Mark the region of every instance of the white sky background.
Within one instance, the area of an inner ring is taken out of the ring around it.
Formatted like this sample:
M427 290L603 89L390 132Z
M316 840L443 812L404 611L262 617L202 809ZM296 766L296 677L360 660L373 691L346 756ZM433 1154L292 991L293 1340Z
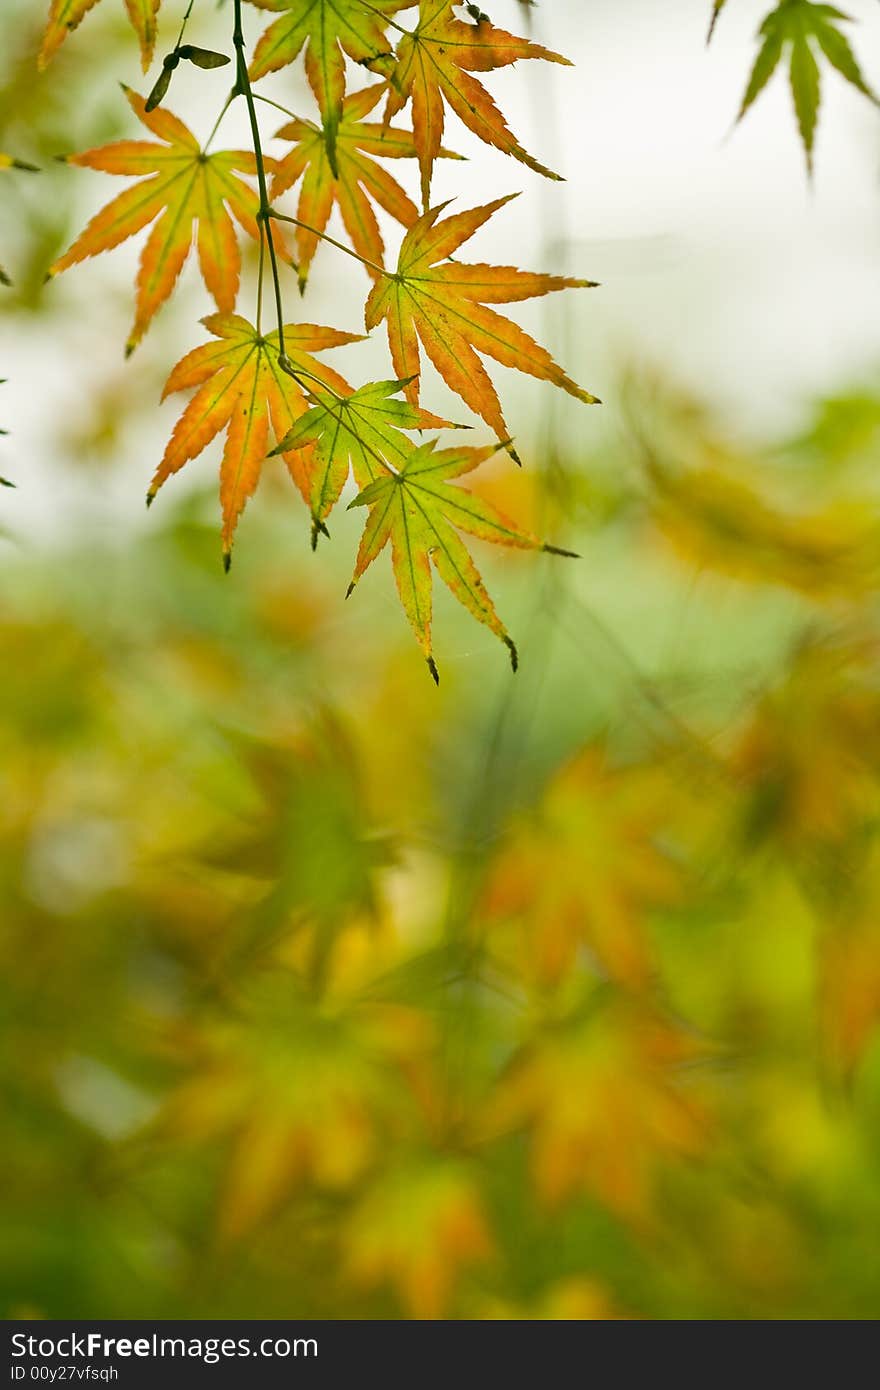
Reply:
M576 69L528 63L485 79L525 147L567 176L566 185L547 183L450 124L446 142L472 161L440 166L436 199L456 196L462 207L521 188L523 195L463 250L461 257L578 274L602 281L602 289L570 296L567 310L536 305L513 308L518 321L549 341L573 376L613 405L621 369L634 361L661 367L750 435L796 427L811 396L875 377L880 363L880 114L833 73L825 83L813 187L808 185L785 77L779 73L740 128L730 129L755 52L754 34L770 0L729 0L711 49L704 47L710 0L546 0L534 13L534 37L574 59ZM87 412L89 398L112 382L122 410L139 369L162 377L181 354L203 339L197 319L212 308L190 261L178 308L167 309L125 369L120 356L132 312L131 286L140 240L70 272L49 291L58 301L53 321L0 316L3 421L15 432L1 447L2 471L17 479L13 528L20 537L69 532L71 524L142 525L142 494L180 405L174 400L138 419L121 447L118 465L96 477L61 457L55 443L59 420ZM287 315L357 330L367 283L359 266L325 246L303 305L290 279ZM204 133L230 84L227 72L178 74L167 102ZM526 441L551 387L493 367L514 434ZM869 80L880 90L880 6L873 0L850 0L846 7L860 22L849 29ZM120 179L71 170L67 185L83 220L124 185ZM391 375L383 335L376 342L330 359L356 381ZM303 82L286 73L261 89L308 115L313 113ZM566 400L562 424L589 443L596 413ZM486 0L492 20L522 33L523 13L514 0ZM230 7L191 30L192 42L223 42ZM426 403L464 419L440 382L425 375ZM232 112L217 147L248 142L241 112ZM108 98L117 75L145 90L132 41L131 72L108 74ZM254 41L270 17L248 8L248 38ZM250 317L252 293L246 282L240 310ZM213 458L190 469L204 482ZM265 131L276 129L276 115L265 108ZM415 167L404 178L415 195Z

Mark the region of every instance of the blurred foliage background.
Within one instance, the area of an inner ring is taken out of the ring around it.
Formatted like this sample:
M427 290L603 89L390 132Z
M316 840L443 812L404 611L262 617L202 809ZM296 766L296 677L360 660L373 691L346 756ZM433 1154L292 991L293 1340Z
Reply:
M445 686L434 691L382 574L343 604L357 524L342 522L316 561L308 553L308 525L279 470L248 513L232 578L221 575L211 470L143 522L131 516L155 457L158 388L172 360L194 340L186 295L123 377L120 347L130 298L126 264L47 295L41 277L77 218L69 175L50 159L123 130L113 79L138 80L123 6L101 5L43 79L32 72L43 6L15 3L0 93L0 147L45 171L3 173L4 374L10 410L26 394L41 417L47 464L75 477L75 496L60 525L61 493L42 496L52 520L31 532L22 519L35 484L19 431L4 442L0 562L0 992L2 1104L0 1306L5 1317L148 1317L864 1319L880 1308L880 631L877 602L880 397L871 374L803 406L798 426L774 434L727 415L645 362L605 368L606 421L530 410L531 462L521 475L499 465L492 497L529 524L581 550L583 562L485 556L486 573L524 653L516 680L492 641L440 599ZM27 345L60 341L47 390Z

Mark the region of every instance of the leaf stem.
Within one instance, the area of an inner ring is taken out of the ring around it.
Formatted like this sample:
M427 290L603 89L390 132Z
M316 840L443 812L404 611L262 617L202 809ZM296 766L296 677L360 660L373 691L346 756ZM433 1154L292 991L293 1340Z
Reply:
M187 9L183 17L180 30L173 51L179 50L189 20L193 11L195 0L190 0Z
M290 109L271 99L259 93L253 92L254 100L274 108L294 120L304 120Z
M288 374L294 376L297 381L305 380L316 382L338 402L343 403L347 398L341 395L333 388L331 384L318 375L300 366L295 367L291 365L287 369Z
M399 24L385 12L370 4L368 0L361 0L364 9L368 10L385 23L396 30L402 35L409 37L415 37L416 31L408 30Z
M368 259L328 234L297 218L270 208L269 213L270 217L289 223L310 233L327 242L360 262L377 273L389 279L396 277L384 267Z
M233 101L239 93L236 86L230 92L207 138L203 147L203 154L207 152L217 133L221 123Z
M263 296L265 262L266 244L266 231L263 223L260 222L260 235L256 318L256 329L258 337L262 337L262 318Z
M262 145L253 92L251 86L244 50L245 46L242 23L242 0L234 0L234 21L233 42L236 54L236 92L244 96L247 104L256 164L260 205L258 215L261 231L261 243L264 238L268 249L273 282L278 334L279 356L283 364L286 360L283 309L277 256L270 219L272 215L268 192Z

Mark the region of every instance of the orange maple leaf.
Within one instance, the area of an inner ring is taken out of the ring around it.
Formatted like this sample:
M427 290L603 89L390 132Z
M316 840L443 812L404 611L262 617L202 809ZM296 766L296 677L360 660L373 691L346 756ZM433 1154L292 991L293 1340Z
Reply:
M99 0L51 0L50 12L38 59L38 67L45 68L68 34L75 30L88 12ZM147 71L152 60L157 34L157 18L161 0L125 0L125 5L132 25L139 38L143 71Z
M172 369L162 397L179 390L199 387L177 423L146 497L149 506L163 483L203 450L224 427L228 431L220 470L220 492L223 520L222 538L224 565L229 568L234 533L241 513L258 484L262 466L268 452L270 427L280 442L308 406L303 386L280 366L278 332L263 335L246 320L236 315L214 314L203 321L216 339L190 352ZM356 335L308 324L285 326L285 355L291 367L304 381L315 380L327 384L335 393L350 393L350 387L340 375L313 357L312 353L358 340ZM291 450L283 455L294 482L308 501L311 490L308 453Z
M384 266L384 243L372 203L376 203L406 228L418 220L418 209L398 182L374 158L415 158L417 153L412 132L389 125L365 120L388 89L384 82L345 98L335 141L335 173L330 158L330 144L327 130L300 118L279 129L277 137L298 142L277 164L271 196L278 197L302 179L297 215L299 221L310 225L296 229L300 286L304 285L313 259L335 203L338 207L354 248L367 264L367 269L373 278L379 273L375 266ZM445 157L461 158L443 150Z
M452 0L420 0L418 24L414 32L404 35L397 47L397 64L392 73L388 107L389 118L401 110L411 97L413 105L413 125L421 168L423 205L428 208L433 165L440 152L445 122L445 105L449 107L477 137L553 180L561 177L542 165L520 145L486 89L470 72L487 72L513 64L520 59L541 59L571 67L569 60L548 49L494 27L484 14L473 24L455 17Z
M596 403L598 399L576 384L524 330L486 305L520 301L568 288L593 287L593 282L482 264L465 264L447 259L511 198L507 197L439 221L444 204L423 215L407 233L402 243L396 275L387 275L371 290L364 312L368 331L385 319L393 362L398 377L408 381L407 394L413 402L417 401L421 368L419 341L446 383L492 428L499 440L510 441L498 395L478 353L533 376L549 381L586 403Z
M229 209L246 233L259 241L258 195L237 173L255 173L254 155L245 151L204 152L187 126L164 108L147 112L143 98L125 87L126 96L137 118L165 144L124 139L68 158L70 163L114 174L144 176L140 182L123 192L98 212L67 252L49 270L52 276L85 259L115 247L150 224L155 223L142 253L137 280L136 318L125 349L129 354L141 339L156 312L169 297L192 247L194 223L202 278L221 312L233 311L240 281L241 253Z

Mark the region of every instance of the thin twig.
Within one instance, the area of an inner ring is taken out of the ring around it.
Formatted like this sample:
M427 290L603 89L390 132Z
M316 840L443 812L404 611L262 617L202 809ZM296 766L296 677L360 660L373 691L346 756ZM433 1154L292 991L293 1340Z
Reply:
M232 103L239 94L237 88L233 88L229 94L207 138L203 147L203 154L207 152L215 137L224 118Z
M195 0L189 0L188 6L183 18L177 40L174 46L174 51L179 49L189 20L193 11Z
M314 235L359 261L364 265L390 280L398 277L379 264L364 257L354 250L326 233L295 217L270 209L269 215L274 218L291 224Z
M294 120L299 121L304 119L288 108L282 105L276 101L256 92L253 93L254 100L274 108Z
M282 365L286 362L283 309L278 262L270 218L271 212L259 124L244 51L245 46L242 23L242 0L234 0L234 23L233 42L236 53L236 91L244 96L247 105L256 165L260 204L258 218L268 249L273 282L278 334L279 354Z

